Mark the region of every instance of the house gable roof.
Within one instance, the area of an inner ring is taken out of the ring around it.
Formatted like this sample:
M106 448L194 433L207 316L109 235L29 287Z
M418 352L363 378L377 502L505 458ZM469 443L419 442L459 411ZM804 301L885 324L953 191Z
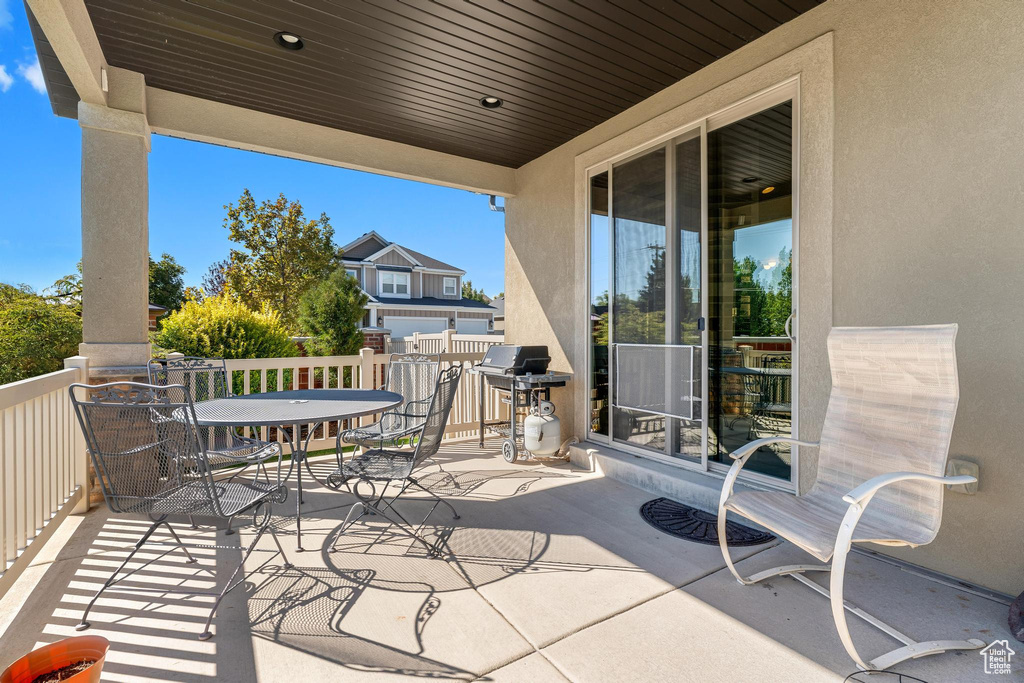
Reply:
M364 258L365 261L375 261L392 252L396 252L411 264L417 266L423 266L423 264L413 256L405 249L396 243L389 243L386 247ZM391 264L381 264L386 266Z
M457 267L396 243L389 241L374 231L369 231L343 247L343 261L368 263L372 262L393 251L399 253L415 267L431 270L446 271L456 275L465 275L465 271Z
M342 247L343 259L348 260L363 260L369 255L377 252L391 243L373 230L371 230L357 238L357 239Z

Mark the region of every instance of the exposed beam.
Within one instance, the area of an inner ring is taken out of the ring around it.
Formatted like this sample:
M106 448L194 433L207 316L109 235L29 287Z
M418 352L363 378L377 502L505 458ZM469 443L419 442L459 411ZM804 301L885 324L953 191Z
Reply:
M107 63L83 0L26 0L27 3L82 101L92 104L107 104L107 98L102 86L102 71L107 68Z
M304 122L155 88L147 87L148 120L152 131L160 134L345 168L358 170L506 197L514 196L515 170L510 168L382 139Z

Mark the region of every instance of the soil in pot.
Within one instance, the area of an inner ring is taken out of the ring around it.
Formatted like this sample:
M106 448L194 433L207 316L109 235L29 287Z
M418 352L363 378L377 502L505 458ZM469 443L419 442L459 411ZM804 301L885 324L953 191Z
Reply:
M57 683L68 680L73 676L86 670L94 664L98 660L84 659L83 660L70 664L50 672L40 675L33 679L32 683Z

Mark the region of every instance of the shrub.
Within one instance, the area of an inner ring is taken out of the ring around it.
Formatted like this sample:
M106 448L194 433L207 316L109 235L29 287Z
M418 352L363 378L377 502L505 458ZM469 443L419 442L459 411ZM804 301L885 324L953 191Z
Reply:
M59 303L52 303L31 292L0 284L0 385L55 371L63 368L63 359L78 354L78 345L82 339L82 322L73 308Z
M301 329L311 337L305 346L310 355L324 356L357 354L363 343L363 334L357 327L364 315L368 298L362 291L357 281L342 268L333 272L328 279L317 284L304 294L300 302L298 319Z
M226 296L208 298L201 302L189 301L162 321L162 328L153 339L161 347L191 356L227 358L231 359L293 357L299 355L298 347L292 340L279 315L272 311L256 312Z

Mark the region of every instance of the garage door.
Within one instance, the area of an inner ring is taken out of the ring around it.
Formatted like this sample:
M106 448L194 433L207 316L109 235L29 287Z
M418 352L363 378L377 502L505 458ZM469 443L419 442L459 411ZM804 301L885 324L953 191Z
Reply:
M456 320L457 328L457 332L461 334L488 334L488 321L485 319L460 319Z
M384 328L391 330L391 337L401 337L412 336L415 332L426 333L439 333L445 331L448 323L446 318L405 317L399 316L384 316Z

